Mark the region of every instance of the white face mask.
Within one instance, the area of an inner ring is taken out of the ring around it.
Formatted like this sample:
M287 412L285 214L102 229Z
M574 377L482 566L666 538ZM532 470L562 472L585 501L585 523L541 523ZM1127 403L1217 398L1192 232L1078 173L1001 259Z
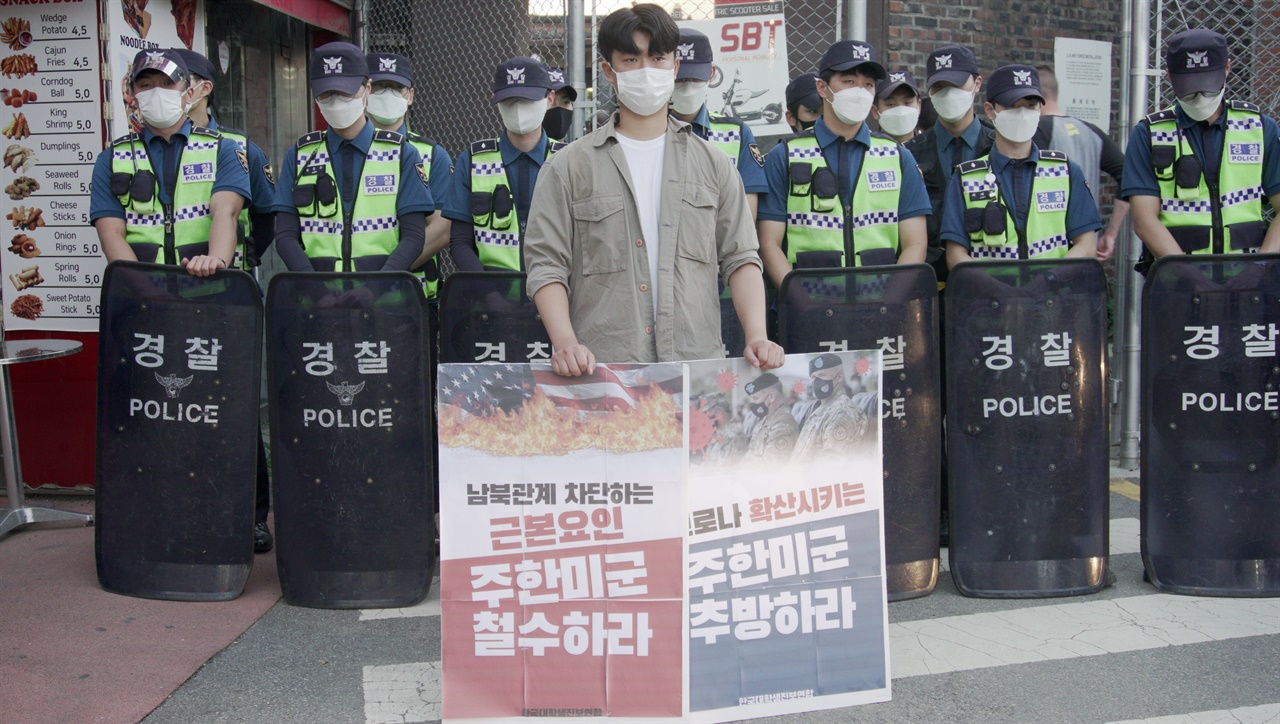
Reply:
M953 86L931 93L930 96L935 110L941 119L948 122L960 121L973 106L974 92Z
M672 96L672 107L679 114L690 114L698 112L705 102L708 91L708 82L687 81L675 84Z
M864 88L847 88L835 93L831 101L834 112L838 119L846 124L854 125L862 123L866 118L874 102L874 93Z
M336 94L325 100L317 100L316 102L326 122L334 129L342 129L352 127L361 117L365 111L365 98Z
M1225 93L1225 87L1213 95L1207 97L1201 93L1194 94L1185 98L1179 98L1178 102L1187 116L1196 121L1205 121L1217 111L1221 104Z
M997 112L994 121L994 125L1001 136L1015 143L1020 143L1031 140L1035 134L1040 117L1039 109L1019 108L1013 108Z
M508 99L499 103L498 108L505 128L512 133L518 135L528 134L540 129L547 109L546 99Z
M139 111L144 121L153 128L163 129L174 125L180 121L185 114L185 109L182 99L182 91L164 88L155 87L135 93L135 98L138 104Z
M879 122L881 129L892 136L898 137L910 134L917 126L920 113L920 108L913 106L898 106L881 112Z
M655 68L641 68L624 72L616 72L615 84L619 101L626 108L640 116L649 116L662 111L672 96L675 84L675 71L671 69Z
M369 115L377 122L384 125L390 125L403 118L408 110L408 101L399 91L389 88L385 88L374 92L368 97L367 110Z

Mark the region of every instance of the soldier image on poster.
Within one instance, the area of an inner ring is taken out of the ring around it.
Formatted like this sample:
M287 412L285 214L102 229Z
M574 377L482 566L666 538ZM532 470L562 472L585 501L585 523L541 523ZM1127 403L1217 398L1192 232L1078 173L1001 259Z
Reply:
M746 453L743 459L744 463L784 461L790 458L799 433L798 424L786 405L786 396L779 378L771 373L765 373L745 385L744 390L748 396L748 408L757 419L751 429Z
M850 396L846 387L843 365L840 357L832 353L826 353L812 359L809 365L812 393L816 402L804 417L792 457L793 461L801 462L847 452L849 448L863 442L871 428L869 416Z
M701 406L711 421L715 431L702 454L702 463L712 465L730 465L738 462L747 451L748 441L741 428L741 422L735 422L731 407L723 395L709 395L703 399Z

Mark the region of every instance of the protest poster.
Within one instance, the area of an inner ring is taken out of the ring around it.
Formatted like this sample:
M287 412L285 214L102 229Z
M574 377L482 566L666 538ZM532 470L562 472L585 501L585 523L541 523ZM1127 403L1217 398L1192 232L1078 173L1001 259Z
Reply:
M441 365L439 382L444 719L506 720L549 717L716 722L884 701L890 697L884 570L880 441L879 352L789 355L786 365L763 378L742 359L644 365L599 365L594 375L560 378L545 363Z

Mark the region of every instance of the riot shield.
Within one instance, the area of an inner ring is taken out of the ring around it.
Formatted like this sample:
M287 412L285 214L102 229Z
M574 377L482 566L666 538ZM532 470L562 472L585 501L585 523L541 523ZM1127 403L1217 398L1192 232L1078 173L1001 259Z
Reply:
M883 444L886 576L889 600L903 600L928 595L935 587L939 569L939 534L941 438L936 280L932 269L926 264L861 268L796 270L787 276L778 295L779 339L788 353L878 349L882 351L881 406Z
M1141 406L1141 549L1148 578L1159 589L1182 594L1233 596L1280 596L1280 453L1280 363L1277 359L1277 338L1280 334L1280 255L1228 256L1180 256L1158 259L1148 273L1143 299Z
M450 275L442 286L440 297L440 363L498 362L519 363L550 359L552 351L548 335L533 303L526 295L525 274L518 272L461 272Z
M1101 265L1090 258L1044 261L971 262L952 269L947 288L946 359L950 537L949 561L956 588L968 596L1012 598L1076 595L1097 592L1106 585L1108 560L1109 458L1105 396L1104 351L1106 328L1106 287Z
M432 477L427 446L430 439L426 305L419 283L409 273L293 273L274 276L267 296L268 368L277 559L283 596L290 604L320 608L399 607L415 604L428 594L435 563Z
M95 557L100 585L108 591L139 597L188 601L231 600L241 594L252 565L261 352L262 307L259 289L248 273L224 270L205 278L192 277L181 267L115 261L107 267L102 292L98 373Z

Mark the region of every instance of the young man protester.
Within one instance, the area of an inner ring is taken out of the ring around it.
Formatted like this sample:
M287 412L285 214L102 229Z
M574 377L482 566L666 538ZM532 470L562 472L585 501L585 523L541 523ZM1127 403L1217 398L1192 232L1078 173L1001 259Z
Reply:
M887 77L877 82L876 99L871 115L878 123L882 132L900 143L905 143L921 133L918 128L921 109L921 101L919 89L913 76L905 69L888 71Z
M873 105L876 81L887 75L875 58L873 47L859 41L841 41L833 45L822 57L817 88L825 107L813 129L785 139L770 150L765 169L770 191L761 203L759 217L761 255L770 279L777 289L792 268L835 268L924 262L927 241L925 217L930 213L928 199L912 154L889 137L871 132L865 121Z
M498 137L476 141L459 155L444 214L453 221L449 248L459 271L505 270L518 272L522 267L521 253L535 185L547 160L565 144L549 139L542 124L554 98L550 72L542 62L530 57L513 57L499 64L495 70L492 101L499 111L504 129Z
M745 358L764 370L782 365L783 349L766 339L764 289L750 214L738 175L726 154L695 136L692 127L666 114L677 72L678 27L663 8L643 3L610 13L599 28L602 76L616 88L620 111L609 123L560 152L548 165L535 190L525 247L529 292L539 310L553 345L552 369L560 375L592 374L597 362L650 362L722 357L717 276L727 280L746 337Z
M679 64L673 93L671 113L674 117L691 125L695 134L725 152L738 169L754 220L758 204L758 195L768 190L763 171L763 158L750 127L738 119L711 115L707 108L709 81L715 71L710 41L706 35L693 29L682 28L676 53Z
M985 112L996 128L997 136L990 155L959 164L947 190L941 234L947 245L947 259L951 266L973 259L1049 259L1067 257L1095 257L1097 229L1103 226L1080 167L1059 151L1039 150L1032 141L1038 125L1043 97L1035 67L1026 65L1006 65L993 72L986 87Z
M310 60L311 92L330 130L309 132L286 151L276 198L278 253L291 271L407 271L422 251L426 216L435 209L420 154L399 132L377 130L365 114L370 88L369 73L365 54L353 44L336 42L317 47Z

